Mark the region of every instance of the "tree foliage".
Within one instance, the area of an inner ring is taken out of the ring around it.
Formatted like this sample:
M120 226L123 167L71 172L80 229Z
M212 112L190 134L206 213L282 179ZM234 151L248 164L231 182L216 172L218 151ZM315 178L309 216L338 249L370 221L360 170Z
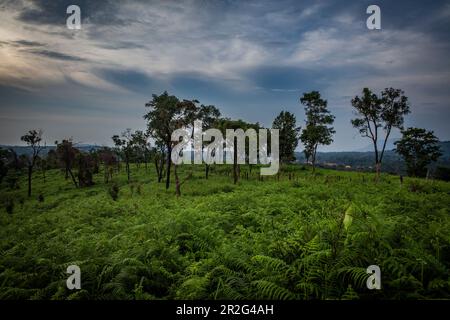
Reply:
M32 154L26 157L27 164L28 170L28 197L31 197L32 187L32 176L33 170L40 152L41 152L42 148L41 142L42 140L42 130L30 130L29 132L21 137L21 141L25 142L29 146L30 146L32 150Z
M284 163L288 163L293 161L296 159L295 154L295 150L298 144L299 137L299 133L301 128L296 126L296 120L295 115L289 112L285 111L281 111L279 115L273 120L272 128L279 129L279 147L280 161Z
M328 145L332 143L333 139L332 137L335 132L334 128L329 126L333 124L334 120L334 116L330 114L329 110L327 108L327 100L322 99L320 94L317 90L304 94L300 101L305 106L306 126L301 133L300 138L305 148L304 152L307 159L311 161L313 166L313 172L315 168L317 149L319 145Z
M396 148L396 152L404 158L407 168L408 175L422 177L426 175L427 171L427 166L432 162L437 160L442 155L438 143L439 141L432 131L428 131L424 129L411 127L402 131L402 136L401 140L395 142Z
M410 113L410 109L408 99L401 89L387 88L382 91L380 97L375 94L368 88L364 88L361 97L357 96L352 99L351 103L355 110L357 118L351 120L352 125L357 128L362 136L370 138L374 146L375 162L377 176L379 176L387 141L391 133L394 128L403 129L404 116ZM382 144L380 149L379 141Z

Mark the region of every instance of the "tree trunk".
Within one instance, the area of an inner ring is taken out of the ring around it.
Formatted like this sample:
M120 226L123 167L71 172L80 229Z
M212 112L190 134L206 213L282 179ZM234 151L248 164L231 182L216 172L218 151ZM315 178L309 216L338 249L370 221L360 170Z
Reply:
M237 184L238 180L238 175L237 158L237 147L236 140L234 144L233 163L233 168L234 180L234 184Z
M127 179L128 183L130 182L130 170L129 161L127 157L126 162Z
M28 168L28 197L31 197L31 189L32 177L32 173L33 167L29 165Z
M179 197L181 196L181 187L177 171L177 166L178 165L174 164L174 171L176 187L176 196Z
M46 183L46 170L44 167L42 170L43 178L43 182Z
M376 181L379 181L381 170L381 162L377 162L376 165Z
M312 157L312 172L315 173L315 166L316 158L317 146L315 146Z
M168 151L167 158L167 163L166 180L166 189L169 189L170 183L170 177L171 159L171 152L172 150L170 145L167 146Z
M69 172L73 182L76 188L78 188L78 185L74 176L71 170L70 169L69 167Z
M164 154L162 154L160 159L159 160L160 163L159 168L160 172L159 173L159 177L158 182L161 182L164 176L165 171L165 167Z

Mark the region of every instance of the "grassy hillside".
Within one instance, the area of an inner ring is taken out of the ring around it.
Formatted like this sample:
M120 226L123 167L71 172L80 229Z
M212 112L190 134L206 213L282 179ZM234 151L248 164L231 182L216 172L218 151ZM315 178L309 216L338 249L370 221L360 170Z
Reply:
M117 201L112 200L101 174L96 175L94 187L75 189L59 170L48 171L45 183L41 174L35 174L32 200L26 197L26 181L21 179L20 190L9 190L4 182L0 190L0 203L14 202L13 213L7 213L3 205L0 210L0 299L242 299L263 299L450 298L450 184L444 182L408 179L401 185L398 177L385 175L380 183L374 183L372 174L320 170L315 176L298 166L287 168L280 178L271 177L259 182L256 169L248 180L244 179L234 186L225 166L217 167L205 181L202 166L186 167L180 168L182 177L194 169L194 174L182 187L182 197L176 198L173 186L166 192L163 183L157 184L153 168L132 168L133 183L127 185L124 171L113 179L121 186ZM66 290L66 267L75 263L81 267L81 291ZM366 267L375 264L381 266L382 290L367 290L366 285Z

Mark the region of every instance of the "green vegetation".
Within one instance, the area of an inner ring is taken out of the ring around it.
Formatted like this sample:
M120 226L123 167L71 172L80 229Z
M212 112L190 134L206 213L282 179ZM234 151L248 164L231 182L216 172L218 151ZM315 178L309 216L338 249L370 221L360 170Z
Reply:
M154 169L131 164L131 183L127 183L127 173L122 170L105 183L103 171L93 175L93 186L77 189L61 170L48 170L44 178L40 172L33 172L33 197L27 198L27 176L20 176L17 190L4 181L0 187L0 299L302 299L370 299L374 298L395 299L450 298L450 185L446 182L408 178L401 183L399 177L382 174L378 183L374 182L375 174L331 171L316 168L316 174L298 165L285 166L280 175L258 180L259 171L255 166L250 174L245 165L240 169L241 179L234 186L231 166L210 166L209 179L205 179L204 166L178 166L179 174L184 176L193 173L183 186L182 196L175 197L175 185L166 190ZM373 263L381 267L382 290L367 290L366 285L366 268ZM70 291L66 287L66 267L75 263L81 267L81 290Z

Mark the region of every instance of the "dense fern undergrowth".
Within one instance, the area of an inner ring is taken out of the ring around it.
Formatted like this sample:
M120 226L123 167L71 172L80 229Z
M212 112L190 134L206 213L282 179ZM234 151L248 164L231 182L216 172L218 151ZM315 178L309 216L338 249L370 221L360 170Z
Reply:
M450 183L406 178L401 185L399 177L386 175L376 184L371 174L319 170L315 175L297 165L286 168L279 178L275 176L259 181L256 169L248 179L243 168L243 177L236 186L225 172L228 166L216 167L206 180L201 166L179 168L183 177L193 170L193 176L182 185L182 197L176 198L173 185L167 192L163 183L157 183L154 171L142 168L132 168L133 183L127 184L124 171L113 179L119 187L118 197L113 201L101 174L96 175L94 187L75 189L59 170L48 171L45 179L37 172L33 179L33 198L26 198L26 180L21 180L19 190L10 190L4 183L0 190L0 299L443 299L450 299ZM73 263L81 267L81 290L67 290L66 285L66 268ZM376 264L381 268L381 290L368 290L366 267ZM8 213L3 203L9 203Z

